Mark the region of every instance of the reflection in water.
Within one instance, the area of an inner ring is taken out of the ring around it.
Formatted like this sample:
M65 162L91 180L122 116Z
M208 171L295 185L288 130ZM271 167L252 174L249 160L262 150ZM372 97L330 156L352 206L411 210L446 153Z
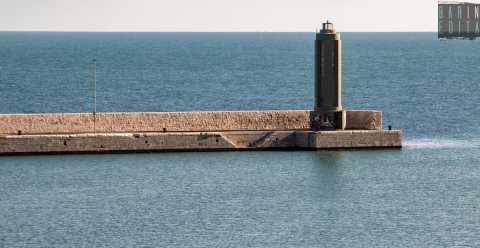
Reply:
M338 174L341 166L342 152L332 151L320 151L316 152L309 153L312 163L312 173L314 182L313 183L314 187L312 187L317 193L315 194L322 198L331 199L335 198L335 193L337 189L338 178Z
M341 196L341 181L340 176L342 168L342 163L343 151L319 151L310 153L310 158L312 162L312 179L313 181L309 189L311 193L312 198L316 199L314 204L321 208L320 213L323 224L334 227L339 218L336 208L337 197Z

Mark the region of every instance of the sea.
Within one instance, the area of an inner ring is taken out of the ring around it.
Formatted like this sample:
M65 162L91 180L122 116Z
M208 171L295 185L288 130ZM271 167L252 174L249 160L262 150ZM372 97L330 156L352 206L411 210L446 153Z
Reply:
M44 156L0 156L0 247L351 247L480 247L480 41L458 40L438 41L436 33L342 33L343 51L343 105L345 109L370 109L383 111L384 126L403 130L404 145L402 149L378 150L172 153ZM57 32L0 32L0 113L91 112L93 108L93 77L96 77L96 110L101 112L313 109L313 75L314 33L79 33Z

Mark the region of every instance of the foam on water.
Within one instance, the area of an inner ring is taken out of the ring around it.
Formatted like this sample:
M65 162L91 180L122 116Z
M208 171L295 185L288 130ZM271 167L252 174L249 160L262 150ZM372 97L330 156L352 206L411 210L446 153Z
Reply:
M423 139L417 139L407 140L403 142L403 147L409 149L447 149L456 148L454 149L463 148L480 148L480 140L468 140L446 139L431 139L425 138Z

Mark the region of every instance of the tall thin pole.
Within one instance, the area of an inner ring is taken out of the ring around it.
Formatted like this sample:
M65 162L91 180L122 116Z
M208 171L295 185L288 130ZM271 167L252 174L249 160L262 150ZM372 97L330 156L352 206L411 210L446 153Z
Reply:
M93 94L93 114L94 134L95 132L96 134L96 59L93 59Z

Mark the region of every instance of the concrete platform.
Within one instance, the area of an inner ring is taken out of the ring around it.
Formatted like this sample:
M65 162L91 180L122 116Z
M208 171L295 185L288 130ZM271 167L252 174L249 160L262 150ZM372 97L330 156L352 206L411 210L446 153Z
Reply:
M400 148L402 143L400 131L369 130L331 131L288 130L284 131L238 131L216 132L176 132L110 133L57 134L17 135L0 135L0 155L31 154L56 154L79 153L144 152L191 151L230 151L253 150L302 150L380 148Z
M388 148L399 148L402 144L400 131L385 131L382 127L382 116L380 111L354 110L346 111L346 130L336 131L313 131L313 112L309 110L273 110L271 111L229 111L207 112L151 112L129 113L98 113L94 116L90 113L17 114L8 114L0 115L0 155L11 154L40 154L142 152L185 151L227 151L250 150L304 150L327 149Z

